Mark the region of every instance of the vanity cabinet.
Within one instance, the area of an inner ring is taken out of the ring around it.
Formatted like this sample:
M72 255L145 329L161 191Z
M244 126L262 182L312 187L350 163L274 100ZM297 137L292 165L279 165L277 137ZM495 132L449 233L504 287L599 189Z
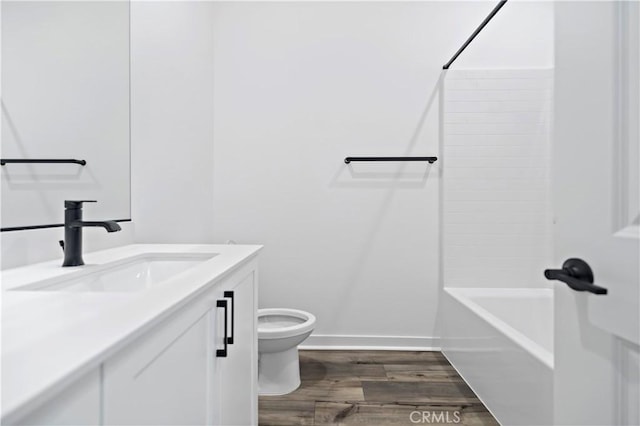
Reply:
M257 425L257 328L256 271L244 268L205 293L179 312L171 316L140 339L104 364L104 425L217 425Z
M215 333L214 312L207 300L197 302L167 319L113 358L105 362L103 367L104 415L104 425L199 425L210 424L210 401L214 400L210 384L217 366L212 357L214 342L220 340Z
M100 424L100 404L101 398L100 369L96 368L83 376L38 408L32 411L20 420L17 424L24 425L40 425L57 426L80 425L91 426Z
M179 307L165 314L165 318L156 321L129 343L106 359L94 371L73 383L42 406L30 412L16 424L134 425L257 425L257 270L255 261L250 261L218 282L203 289Z

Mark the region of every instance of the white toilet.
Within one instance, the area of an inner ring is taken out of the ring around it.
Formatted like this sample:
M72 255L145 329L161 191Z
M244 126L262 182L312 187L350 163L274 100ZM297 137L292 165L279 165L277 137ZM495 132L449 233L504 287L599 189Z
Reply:
M258 348L259 354L258 377L258 390L260 395L283 395L291 392L298 388L300 384L299 359L297 346L307 338L313 330L316 320L314 315L300 310L276 308L278 309L258 309Z

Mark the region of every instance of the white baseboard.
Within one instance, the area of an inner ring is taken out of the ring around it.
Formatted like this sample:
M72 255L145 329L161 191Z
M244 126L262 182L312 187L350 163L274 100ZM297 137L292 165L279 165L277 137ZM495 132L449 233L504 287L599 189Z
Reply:
M308 350L384 350L427 351L440 351L440 341L438 337L402 336L382 336L360 335L320 335L312 334L299 347L299 349Z

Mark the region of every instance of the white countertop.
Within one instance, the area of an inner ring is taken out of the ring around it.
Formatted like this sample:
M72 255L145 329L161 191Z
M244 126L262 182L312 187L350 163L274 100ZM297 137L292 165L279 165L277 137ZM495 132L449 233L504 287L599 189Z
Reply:
M61 259L2 271L2 343L1 347L2 379L2 423L23 413L32 406L47 398L64 386L98 365L133 339L187 302L201 290L213 285L245 261L255 256L262 247L257 245L203 245L147 244L125 246L84 255L86 266L61 268ZM104 292L85 292L11 291L16 288L34 282L75 273L86 268L147 253L216 253L216 256L168 280L161 285L143 291L126 293Z

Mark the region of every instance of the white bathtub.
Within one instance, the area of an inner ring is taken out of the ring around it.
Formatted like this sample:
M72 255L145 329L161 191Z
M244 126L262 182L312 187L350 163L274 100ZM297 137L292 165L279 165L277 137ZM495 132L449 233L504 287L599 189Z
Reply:
M445 288L442 302L442 351L500 423L504 425L552 425L553 405L553 291L548 289L454 288Z

